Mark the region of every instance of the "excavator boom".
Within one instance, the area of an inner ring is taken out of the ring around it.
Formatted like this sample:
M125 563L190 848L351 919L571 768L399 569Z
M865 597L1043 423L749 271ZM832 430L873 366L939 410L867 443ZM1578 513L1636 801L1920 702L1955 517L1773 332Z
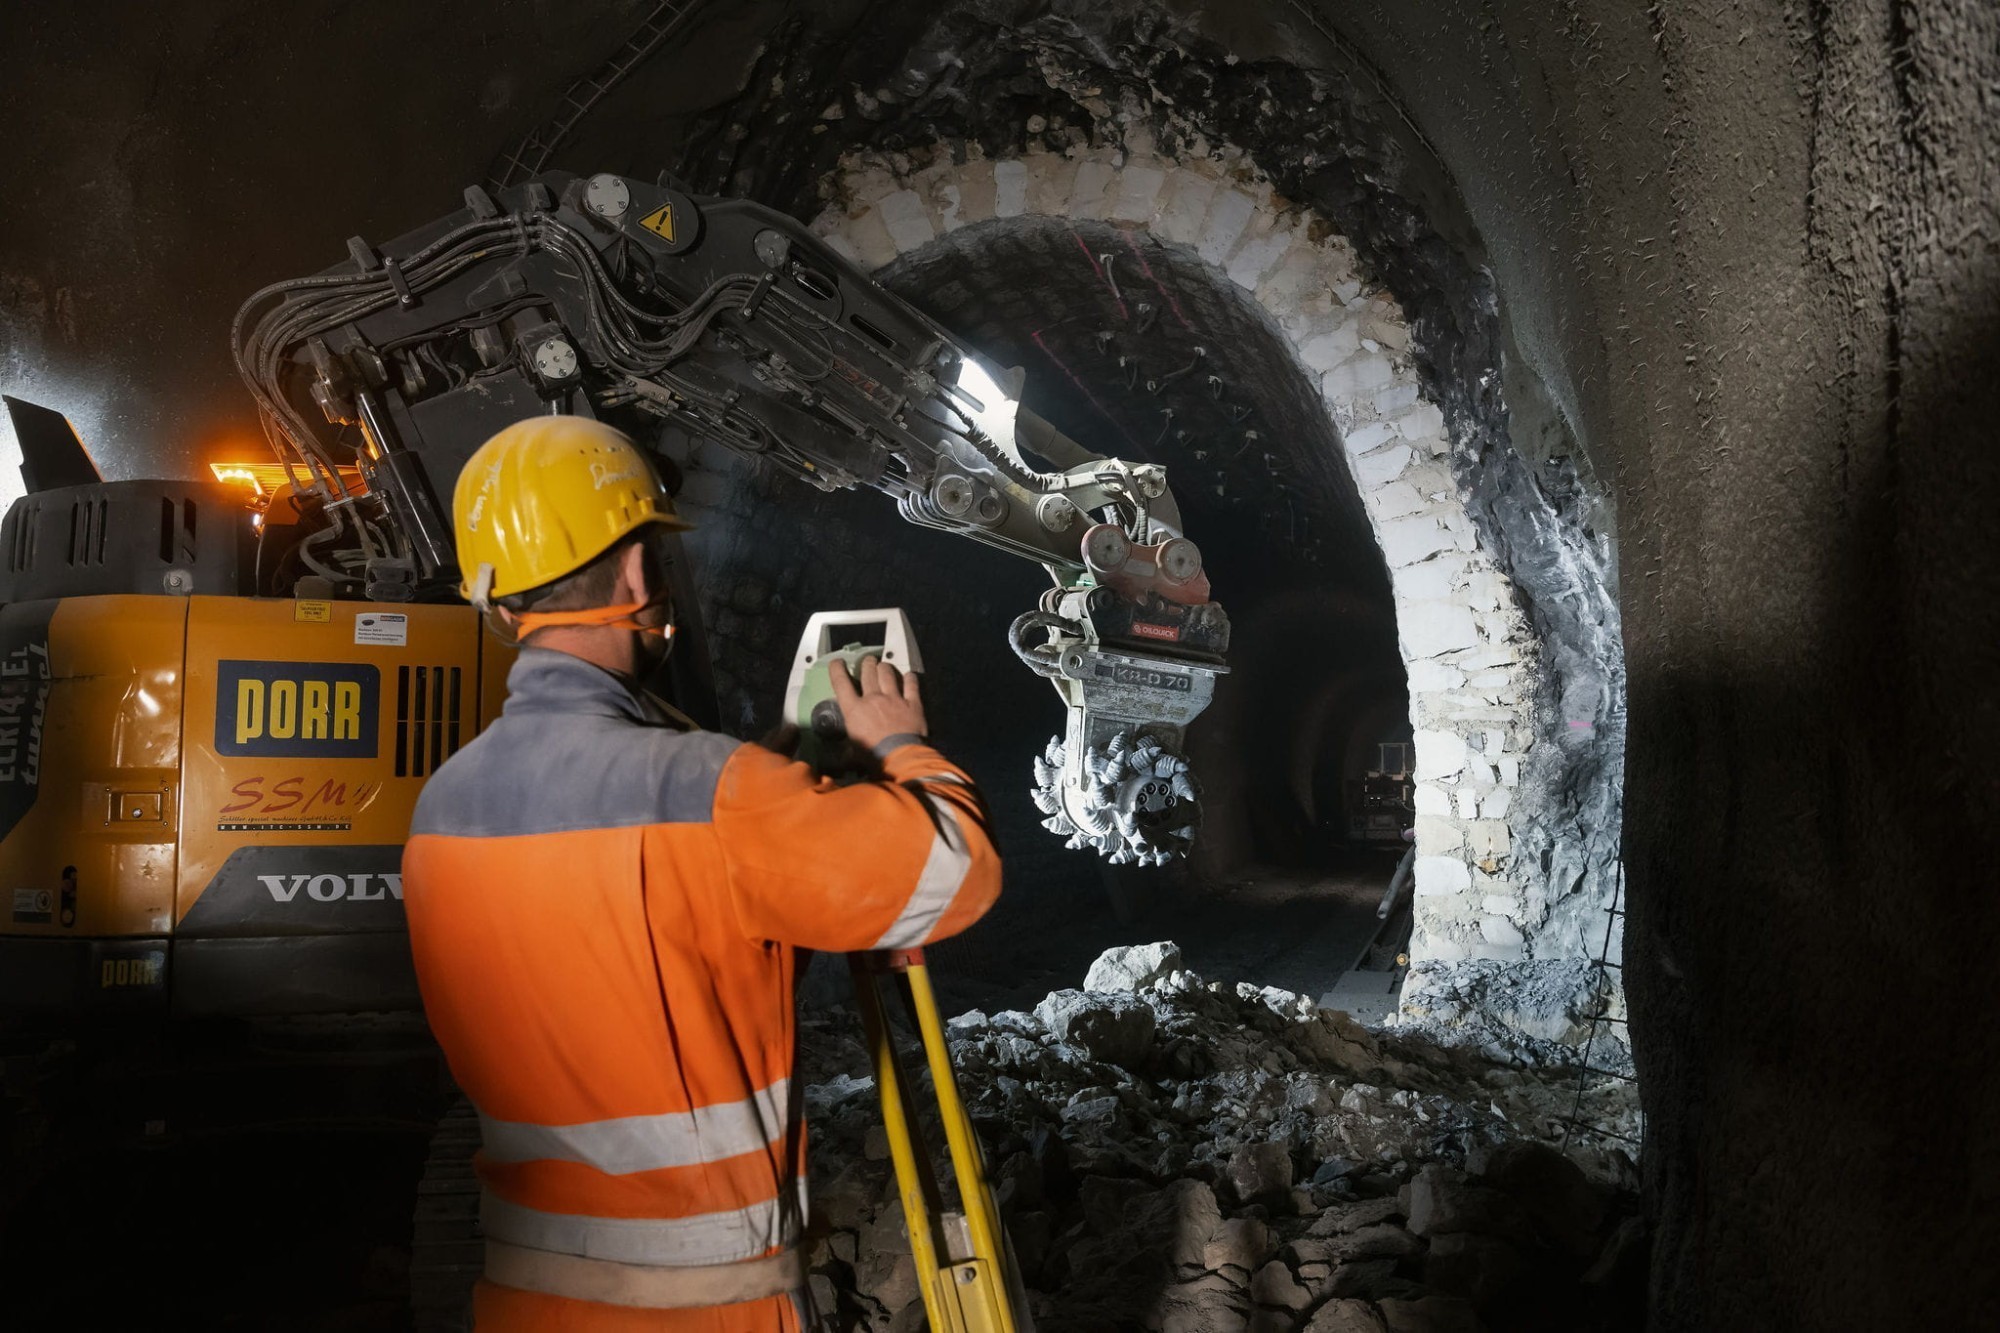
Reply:
M1186 537L1162 468L1095 455L1020 405L1022 372L1003 372L833 252L793 219L748 201L707 198L618 176L548 176L493 194L469 188L464 209L378 247L354 238L348 262L314 276L267 286L242 307L233 332L237 362L291 478L299 522L265 537L287 544L264 568L327 579L341 592L390 602L447 600L457 595L448 502L463 462L494 431L529 414L564 412L614 418L644 444L669 426L759 457L824 490L867 486L889 496L907 521L1000 548L1044 565L1055 586L1010 629L1015 653L1056 685L1070 719L1037 768L1037 797L1051 829L1116 861L1162 862L1189 845L1199 802L1180 747L1185 726L1206 706L1228 646L1228 618L1210 596L1199 550Z

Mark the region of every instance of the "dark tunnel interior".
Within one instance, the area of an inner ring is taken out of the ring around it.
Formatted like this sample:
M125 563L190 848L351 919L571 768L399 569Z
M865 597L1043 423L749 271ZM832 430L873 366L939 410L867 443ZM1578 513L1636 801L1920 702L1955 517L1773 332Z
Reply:
M1202 838L1185 868L1116 871L1042 831L1028 773L1063 712L1003 639L1048 584L1034 564L899 522L880 494L814 491L713 444L661 432L701 526L686 540L723 730L754 739L772 727L803 618L820 607L908 606L925 650L936 741L980 782L1000 829L1009 887L990 919L933 951L966 1007L988 1116L1034 1113L987 1144L1067 1327L1217 1327L1374 1329L1978 1327L1992 1306L1994 1164L1977 1139L2000 1091L1991 988L2000 719L1989 698L2000 628L1999 468L2000 12L1977 0L1872 3L1205 0L484 4L339 0L89 0L0 18L0 389L66 414L111 479L184 478L267 451L229 355L232 316L249 293L441 216L514 160L757 200L843 241L882 286L1027 379L1025 404L1098 453L1164 464L1234 627L1230 671L1187 743L1207 795ZM453 1097L418 1018L373 1015L28 1042L0 1025L0 1325L408 1328L410 1203ZM1368 930L1397 853L1356 846L1356 793L1391 762L1408 766L1414 852L1391 1024L1345 1028L1257 988L1333 1000L1325 884L1349 883ZM1508 1169L1475 1120L1587 1160L1595 1231L1545 1271L1421 1213L1445 1180L1492 1204ZM1108 1005L1103 1040L1143 1024L1148 1055L1070 1060L1038 997L1078 985L1098 950L1173 936L1213 988ZM1250 1267L1198 1246L1147 1280L1145 1318L1090 1287L1199 1184L1228 1243L1270 1242ZM883 1167L834 1074L860 1047L812 1015L847 984L822 963L805 984L825 1147ZM1309 311L1236 262L1273 235L1352 274ZM895 1230L846 1174L824 1191L865 1247ZM1355 1232L1406 1250L1313 1263L1278 1248ZM575 115L564 100L670 17L674 26ZM1197 188L1243 213L1218 241L1215 209L1175 231L1168 204ZM1287 1144L1286 1192L1240 1181L1258 1140ZM1081 171L1159 194L1123 217L1076 185ZM903 1273L881 1248L832 1266L900 1293ZM987 188L984 215L958 226L943 189ZM54 935L22 877L11 928ZM1028 181L1011 214L990 201L1000 163ZM1317 327L1352 333L1325 365L1300 354ZM211 1266L237 1243L255 1260L240 1283ZM0 753L22 691L0 679Z

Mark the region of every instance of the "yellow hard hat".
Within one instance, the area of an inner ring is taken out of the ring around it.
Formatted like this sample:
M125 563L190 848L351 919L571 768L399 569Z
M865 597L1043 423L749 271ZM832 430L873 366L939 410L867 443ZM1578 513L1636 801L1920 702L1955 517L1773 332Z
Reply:
M625 536L650 522L685 531L649 460L624 434L596 420L574 416L548 416L525 419L497 433L477 450L458 475L453 500L461 595L483 609L491 600L539 587L583 567Z

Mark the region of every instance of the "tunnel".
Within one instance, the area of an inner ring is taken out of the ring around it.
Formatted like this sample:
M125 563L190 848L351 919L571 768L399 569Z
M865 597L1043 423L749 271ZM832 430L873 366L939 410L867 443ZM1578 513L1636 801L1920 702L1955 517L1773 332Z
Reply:
M228 350L235 308L258 286L339 263L351 235L379 243L543 170L615 175L769 205L997 366L1025 372L1024 404L1097 454L1164 467L1234 631L1228 674L1186 740L1204 811L1193 853L1169 869L1112 868L1043 829L1032 765L1063 724L1059 699L1006 649L1007 626L1049 583L1032 563L901 523L880 494L814 490L712 440L661 427L640 441L671 461L715 722L749 741L774 728L800 623L814 609L907 606L924 643L934 739L984 790L1008 879L989 919L933 950L971 1065L1010 1116L1028 1104L1011 1044L1074 1031L1102 1067L1138 1022L1154 1078L1190 1078L1169 1111L1076 1063L1039 1139L1018 1115L986 1145L1052 1290L1054 1327L1968 1327L1984 1307L1994 1167L1967 1134L1994 1100L1991 1004L1994 709L1994 286L2000 279L2000 18L1960 0L1824 5L1127 0L426 6L178 0L144 7L96 2L10 13L4 62L10 180L0 211L0 387L66 415L108 479L189 478L266 450ZM1437 1148L1390 1149L1331 1126L1417 1114L1474 1053L1494 1064L1484 1089L1544 1088L1550 1119L1529 1130L1590 1166L1597 1233L1548 1277L1472 1222L1438 1225L1433 1203L1520 1189L1521 1161L1443 1112ZM1258 1133L1290 1138L1301 1209L1253 1181L1255 1133L1214 1106L1217 1050L1340 1000L1363 972L1386 998L1367 1031L1333 1024L1310 1051L1235 1053L1267 1083L1328 1060L1336 1089L1265 1108ZM1199 1186L1222 1203L1203 1245L1101 1301L1089 1282ZM849 1288L899 1284L895 1245L847 1162L816 1187L864 1250L828 1261ZM868 1159L843 1056L861 1049L820 1015L805 1021L826 1149ZM1144 1001L1066 1010L1093 957L1174 939ZM367 1300L398 1289L399 1222L353 1217ZM1277 1236L1320 1243L1401 1218L1411 1250L1279 1257ZM400 1217L430 1138L389 1149L381 1216ZM13 1228L84 1216L48 1183L5 1198ZM1212 1145L1151 1159L1116 1134L1142 1118ZM79 1090L60 1115L15 1119L26 1154L91 1118ZM302 1139L259 1125L206 1151L298 1155ZM837 1003L847 980L820 964L802 984L808 1009ZM1394 877L1407 937L1377 935L1374 904ZM1332 1270L1370 1262L1383 1285L1329 1298ZM254 1297L297 1312L323 1273ZM45 1292L20 1308L53 1323L64 1306ZM54 1067L13 1045L11 1072Z

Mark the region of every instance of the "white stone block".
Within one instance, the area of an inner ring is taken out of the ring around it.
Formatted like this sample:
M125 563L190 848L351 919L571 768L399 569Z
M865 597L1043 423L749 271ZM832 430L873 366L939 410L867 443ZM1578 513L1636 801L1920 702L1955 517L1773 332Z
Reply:
M1397 426L1406 438L1442 437L1445 433L1442 411L1433 403L1413 399L1407 410L1398 415Z
M1420 391L1414 381L1396 384L1376 393L1373 401L1376 411L1383 416L1394 416L1419 402Z
M1378 450L1353 460L1352 466L1357 486L1364 494L1384 485L1401 475L1412 459L1411 451L1404 445L1397 445Z
M1415 564L1437 553L1458 548L1458 540L1431 513L1386 521L1379 526L1378 536L1386 562L1392 570Z
M1449 938L1424 932L1412 945L1412 957L1417 960L1447 963L1462 961L1468 957L1467 949Z
M1450 556L1439 557L1401 570L1394 575L1393 584L1397 598L1408 600L1452 600L1454 590L1466 567L1464 559Z
M1432 659L1410 663L1406 671L1407 685L1412 694L1457 690L1464 682L1463 673L1452 666Z
M1501 785L1510 788L1518 786L1520 771L1520 759L1512 757L1503 757L1497 761L1498 777Z
M1483 733L1482 752L1490 759L1498 759L1507 749L1505 733L1497 729L1486 729Z
M1072 195L1079 163L1069 158L1049 153L1030 154L1025 160L1027 165L1027 182L1026 211L1032 214L1054 216L1065 213Z
M863 263L861 256L851 240L843 232L830 232L822 235L822 239L830 249L847 261L859 265Z
M1414 786L1414 807L1417 815L1449 818L1453 812L1449 795L1445 790L1433 785L1420 783Z
M1369 337L1394 350L1401 351L1408 347L1411 334L1407 325L1399 320L1371 314L1366 320L1363 327Z
M1300 359L1308 369L1318 373L1329 371L1360 349L1358 336L1352 323L1342 323L1329 330L1316 333L1304 341L1299 348ZM1394 428L1385 423L1384 433L1385 439Z
M993 163L993 174L995 192L993 215L997 217L1011 217L1021 215L1025 208L1027 173L1025 164L1016 158Z
M1514 916L1519 910L1519 906L1512 896L1497 894L1486 894L1482 900L1482 906L1487 913L1504 916Z
M1083 219L1095 219L1104 217L1110 204L1107 194L1118 173L1108 162L1086 161L1077 166L1066 210L1069 217Z
M873 271L893 260L898 253L897 245L890 234L878 209L871 209L854 221L847 233L856 255L856 262L866 270Z
M1419 729L1414 732L1417 764L1417 776L1421 779L1434 781L1453 777L1463 770L1467 758L1465 744L1461 737L1453 733L1427 729Z
M1296 322L1303 307L1314 291L1312 249L1300 229L1292 230L1293 241L1285 254L1267 270L1255 288L1255 298L1283 327Z
M1424 855L1434 856L1456 854L1465 846L1464 824L1452 816L1436 817L1425 815L1416 818L1414 832L1417 845Z
M1470 821L1478 818L1479 801L1477 792L1469 788L1461 788L1454 794L1459 818Z
M948 233L965 225L961 213L964 198L956 182L942 181L937 184L933 195L938 215L938 225L941 232Z
M1110 213L1111 218L1125 221L1146 222L1152 217L1156 202L1167 178L1167 172L1157 167L1138 165L1127 165L1120 175Z
M1478 690L1493 690L1508 686L1512 681L1512 674L1506 671L1497 669L1481 672L1473 676L1466 682L1469 687Z
M959 201L956 217L956 225L963 226L987 220L993 216L996 192L994 171L996 164L985 160L969 161L957 168L951 181L958 194Z
M1475 856L1482 861L1496 860L1508 856L1511 851L1511 836L1504 822L1493 820L1478 820L1469 825L1468 837Z
M1468 866L1457 857L1420 855L1415 859L1414 872L1417 896L1435 896L1461 893L1470 889L1472 882Z
M1477 645L1479 639L1477 626L1471 612L1451 601L1425 601L1402 604L1397 609L1398 627L1405 659L1415 661L1437 657Z
M1183 168L1174 172L1168 179L1167 196L1152 231L1163 240L1182 245L1193 244L1199 236L1218 184L1217 180Z
M1245 289L1254 290L1262 278L1290 249L1295 237L1292 229L1279 225L1266 232L1248 234L1225 265L1225 271L1231 280Z
M1393 383L1394 371L1388 358L1380 354L1359 353L1321 377L1322 397L1336 401L1352 401L1373 394L1379 404L1380 395Z
M1364 498L1368 501L1371 511L1378 520L1401 517L1420 512L1429 507L1429 501L1405 481L1397 480L1373 487L1364 493Z
M1393 423L1381 422L1372 422L1357 427L1343 435L1343 448L1351 455L1361 455L1381 446L1398 437Z
M1200 235L1195 244L1198 255L1206 262L1220 266L1235 246L1255 212L1255 205L1249 196L1238 190L1231 188L1218 191L1211 201Z
M877 207L882 221L899 252L914 250L936 239L936 232L921 197L912 189L903 189L886 196Z
M1512 796L1510 791L1504 786L1483 797L1480 802L1480 817L1489 820L1504 820L1510 810ZM1502 764L1510 762L1503 760Z
M1489 914L1481 918L1481 934L1489 944L1498 946L1521 945L1525 940L1519 928L1510 920L1501 916Z
M1518 655L1511 647L1504 644L1490 644L1457 660L1458 665L1469 670L1473 670L1514 664L1519 660Z

